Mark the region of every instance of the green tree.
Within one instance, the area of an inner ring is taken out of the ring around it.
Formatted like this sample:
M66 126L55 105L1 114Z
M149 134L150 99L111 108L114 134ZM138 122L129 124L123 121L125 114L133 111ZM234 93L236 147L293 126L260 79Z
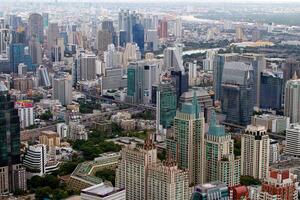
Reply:
M259 185L261 184L260 180L256 179L251 176L241 176L240 181L241 184L246 186L253 185Z
M35 198L39 200L45 199L46 198L50 199L51 197L52 190L51 188L47 186L48 187L41 187L37 188L37 190L35 192Z
M95 176L96 176L104 180L110 181L114 186L115 184L115 170L110 169L106 168L105 168L101 170L96 172Z

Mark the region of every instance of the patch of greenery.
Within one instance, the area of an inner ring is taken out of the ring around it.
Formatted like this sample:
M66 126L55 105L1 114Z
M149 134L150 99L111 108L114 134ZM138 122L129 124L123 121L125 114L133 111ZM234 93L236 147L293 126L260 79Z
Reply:
M254 178L250 176L241 176L240 181L241 185L249 186L252 185L259 185L261 184L260 180Z
M88 140L84 141L85 140L76 140L73 145L73 148L76 150L81 151L85 160L92 160L100 154L108 152L118 152L121 150L121 146L116 144L112 142L105 141L106 138L103 136L106 135L100 132L94 131L93 132L89 134Z
M142 112L132 115L132 118L137 119L151 120L155 120L155 116L156 117L154 112L153 112L146 110L147 111Z
M49 120L53 118L53 115L50 110L47 110L47 111L40 115L39 118L43 120Z
M237 156L241 156L241 140L240 139L236 139L235 141L234 139L234 155Z
M113 185L114 187L115 185L115 170L110 169L106 168L105 168L101 170L96 172L95 175L97 177L101 178L102 180L106 180L111 182Z

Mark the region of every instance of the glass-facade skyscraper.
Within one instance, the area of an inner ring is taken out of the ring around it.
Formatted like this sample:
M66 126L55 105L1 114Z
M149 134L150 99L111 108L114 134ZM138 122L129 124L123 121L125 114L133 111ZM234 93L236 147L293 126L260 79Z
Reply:
M25 170L21 167L20 162L20 123L19 119L18 112L14 107L14 101L12 100L7 88L0 82L0 169L1 173L0 182L0 194L3 194L15 191L17 189L26 189Z
M139 47L142 54L143 54L144 50L144 28L142 24L135 24L133 27L133 42L137 43L137 44Z

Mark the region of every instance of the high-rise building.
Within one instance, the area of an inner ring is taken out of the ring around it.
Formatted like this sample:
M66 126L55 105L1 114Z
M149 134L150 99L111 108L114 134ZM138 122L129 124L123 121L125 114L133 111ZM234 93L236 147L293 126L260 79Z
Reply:
M148 191L147 192L148 175L149 165L157 163L157 150L152 140L148 136L142 148L139 147L135 148L126 147L122 149L121 154L121 159L118 166L116 173L116 187L121 188L126 188L126 200L142 200L147 199Z
M127 72L127 99L129 102L136 103L149 103L151 102L152 92L152 85L158 83L159 76L160 70L160 65L158 61L154 60L152 61L143 61L131 62L128 67Z
M181 46L177 46L175 47L169 47L164 50L164 68L167 70L181 71L185 72L184 71L182 56L182 48Z
M98 52L102 52L107 50L108 46L109 45L113 43L112 37L112 33L107 30L98 30L97 37L97 44L96 49L97 47Z
M289 80L293 78L294 74L296 73L296 74L299 78L300 74L300 63L298 62L294 59L288 59L283 65L283 75L284 83L285 83Z
M288 155L293 156L300 157L300 125L296 123L295 124L291 124L286 130L286 146L285 153Z
M223 183L218 181L219 182L204 183L206 184L199 185L195 187L195 190L192 195L191 200L201 200L205 199L209 200L211 199L224 200L228 200L229 198L229 191L227 186Z
M225 127L217 124L216 119L215 113L213 110L212 112L208 134L207 133L205 137L205 150L206 148L205 157L205 174L207 182L220 181L224 183L230 187L240 184L241 164L241 159L235 159L233 151L234 147L234 142L232 138L231 140L231 135L225 133Z
M52 82L53 90L53 99L58 99L61 103L63 105L69 105L72 101L72 76L68 74L60 74L53 77L53 84Z
M118 21L119 31L122 31L124 34L124 40L125 44L133 41L133 26L138 23L138 14L134 11L130 13L129 10L123 11L125 10L121 10L119 13L119 17Z
M176 91L174 87L169 80L161 83L158 87L157 94L157 110L159 117L159 124L164 128L170 128L173 122L176 115L177 105L177 96Z
M50 87L51 85L51 83L49 75L48 70L45 66L41 65L40 65L37 70L37 74L39 83L39 87L40 86Z
M3 83L0 83L0 114L1 112L0 121L1 125L0 138L0 143L1 147L0 152L0 170L1 174L0 183L0 194L7 194L19 189L24 191L26 188L26 179L25 170L22 166L20 160L20 125L19 121L18 112L14 107L14 101L11 97L6 87Z
M145 43L144 34L144 28L142 24L135 24L133 27L133 42L137 43L142 54L144 53L144 41Z
M259 200L272 200L276 199L293 200L297 200L298 198L298 186L299 184L297 180L297 175L295 175L289 172L289 170L281 170L271 169L268 173L268 175L263 182L261 191L259 194Z
M169 150L171 150L176 159L177 159L179 168L183 169L187 169L189 172L189 184L201 184L205 182L204 177L204 161L205 155L204 136L205 120L199 104L197 100L195 94L192 103L186 103L182 104L181 110L177 111L176 116L174 120L174 139L167 141L167 145Z
M300 107L300 78L299 80L296 73L295 73L292 79L288 81L287 82L285 86L284 105L284 115L290 118L290 121L291 123L295 123L300 122L300 111L299 113Z
M176 163L172 158L171 152L168 152L166 160L162 163L158 163L154 164L149 167L147 183L147 199L164 200L185 200L190 198L189 190L188 173L187 171L181 170L178 167Z
M49 13L42 13L43 20L43 24L44 28L48 28L49 24Z
M18 71L18 66L20 63L24 63L24 59L25 51L24 52L25 45L20 43L16 44L11 44L9 50L10 50L9 57L10 63L10 67L12 71L12 72L17 73Z
M253 111L254 100L253 93L254 89L253 88L254 83L253 76L253 70L251 65L248 65L242 62L226 62L224 66L222 78L221 101L222 112L226 115L226 121L230 123L238 124L243 125L247 125L251 123L251 118Z
M15 107L18 111L18 115L20 120L20 124L21 128L29 127L30 126L34 124L34 119L33 106L33 102L29 100L24 100L20 101L16 101L15 106Z
M266 71L261 74L260 99L260 107L264 109L272 109L277 110L281 109L282 105L283 82L283 79L276 74L268 71Z
M268 135L267 135L265 127L261 126L257 126L249 125L244 133L241 138L241 174L251 176L257 179L261 180L266 178L269 170L269 156L270 140Z
M270 158L269 161L270 165L271 165L277 162L279 157L279 142L276 140L270 139L270 150L268 151L270 151L269 155L270 153L269 158Z
M159 50L158 49L159 40L157 30L153 29L146 31L145 34L145 51L151 51L149 52L155 51Z
M42 64L42 51L40 43L37 39L37 38L32 37L34 38L32 38L30 39L29 44L29 55L31 56L33 64L39 65Z
M135 43L127 43L124 51L123 58L123 65L124 67L128 67L129 62L136 61L140 60L141 58L141 53L139 48L137 44Z
M158 32L159 38L168 38L168 22L165 18L161 20L159 20L158 25Z
M180 17L176 19L174 26L174 33L175 37L180 38L182 37L182 20Z
M77 60L77 70L76 72L77 76L77 80L79 81L92 80L96 79L96 56L93 54L89 53L83 53L81 54L80 54Z
M44 37L44 32L43 19L42 15L41 15L37 13L32 13L31 15L30 13L28 24L28 35L29 39L33 37L36 37L40 43L43 43Z
M57 43L57 39L59 38L59 28L58 23L49 23L48 29L47 32L47 43L48 41L47 45L49 50L52 50L53 46L54 48Z
M0 55L4 55L2 54L7 55L8 53L8 49L10 40L9 31L8 29L0 29Z

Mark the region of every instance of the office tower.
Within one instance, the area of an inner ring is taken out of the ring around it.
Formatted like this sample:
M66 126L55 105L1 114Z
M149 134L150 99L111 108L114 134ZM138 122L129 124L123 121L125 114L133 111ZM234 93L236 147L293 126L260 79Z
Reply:
M71 75L67 74L60 74L53 77L53 84L52 82L53 88L53 99L58 99L61 103L63 105L68 105L72 103L72 79Z
M119 68L123 66L122 65L123 53L116 50L114 44L109 44L111 45L108 45L107 51L104 51L104 57L105 69L115 68Z
M48 29L47 32L47 43L48 41L47 46L50 51L56 44L57 40L59 37L59 28L58 23L49 23Z
M157 93L157 110L158 114L157 125L162 125L163 128L170 128L173 122L176 115L177 105L177 96L176 91L174 87L170 81L164 81L158 86Z
M43 176L46 172L47 158L47 149L46 145L42 144L37 144L35 145L30 145L28 149L27 149L23 159L23 162L24 168L25 166L28 171L35 171L35 174L39 174L39 176Z
M65 60L64 59L65 45L64 38L61 37L57 38L56 43L55 49L56 47L59 51L58 53L61 61Z
M182 20L180 17L175 20L174 29L174 36L178 38L181 38L182 36Z
M182 94L188 91L188 74L187 74L183 71L171 71L171 78L174 85L176 89L177 98L177 102L179 102L179 100Z
M300 156L300 125L296 123L295 124L291 124L286 130L286 145L285 154L298 157Z
M97 47L96 47L98 51L98 52L102 52L107 50L108 46L109 45L113 43L112 38L112 33L111 33L107 30L98 30L97 37Z
M183 62L182 57L182 46L178 45L174 46L176 47L169 47L164 50L164 66L166 70L180 71L184 72Z
M12 72L17 73L18 71L18 66L20 63L24 63L25 50L24 52L25 45L20 43L16 44L11 44L9 50L10 50L9 54L10 66Z
M253 95L253 87L254 83L253 76L253 69L251 65L248 65L242 62L226 62L224 66L222 78L221 94L221 103L222 111L226 116L226 121L235 124L246 125L250 124L253 111L254 100Z
M6 87L3 83L0 83L0 113L2 113L0 117L1 128L0 135L0 142L1 146L0 153L0 169L1 173L0 184L0 194L5 194L13 192L16 190L26 190L26 184L25 169L21 166L20 157L20 125L19 121L18 112L14 107L14 101L11 97Z
M48 28L49 24L49 13L42 13L43 21L43 26L44 28Z
M96 79L96 57L94 54L90 53L81 53L78 58L77 61L77 80L80 81L92 80Z
M266 132L266 129L262 126L257 126L249 125L245 131L241 138L241 174L245 176L246 175L251 176L257 179L261 180L267 177L268 172L269 168L269 155L270 141L269 137Z
M127 77L125 76L126 74L126 69L120 68L106 68L105 71L104 76L102 76L101 82L102 90L109 90L113 89L126 88L127 86Z
M231 140L231 135L225 133L225 127L217 124L216 119L215 113L213 110L212 112L208 134L207 133L205 137L205 143L204 143L206 151L205 154L205 174L207 182L220 181L224 183L230 187L240 184L241 164L241 159L235 159L233 152L234 146L234 142L232 138Z
M36 37L40 43L43 43L44 37L44 33L43 18L40 14L36 13L32 13L31 15L30 13L28 24L28 39L33 38L31 37Z
M33 38L30 39L29 44L29 55L31 56L33 64L39 65L42 64L42 51L40 43L37 39L33 37Z
M298 200L298 186L299 184L297 180L297 175L293 174L288 170L283 170L271 169L268 173L268 175L263 182L261 191L259 194L259 200L272 200L276 199L293 200Z
M26 28L21 27L19 28L15 31L11 31L10 44L19 43L26 44L27 42L26 34L25 29Z
M165 18L161 20L159 20L158 25L158 32L159 38L163 38L164 39L168 38L168 22Z
M9 31L8 29L0 29L0 55L8 55L8 51L7 53L8 49L10 40L10 36Z
M20 16L14 15L9 15L9 25L10 29L15 31L16 30L21 26L22 22L22 18Z
M201 185L197 185L195 188L195 190L192 195L191 200L213 199L222 200L228 200L229 196L229 192L228 188L224 183L220 182L213 182L209 183L206 183Z
M300 122L300 81L295 72L293 79L286 82L285 88L284 103L284 115L290 118L290 122L293 123L295 123Z
M119 31L125 31L125 44L129 42L133 42L133 26L138 23L138 14L134 11L130 13L129 10L123 11L125 10L121 10L119 13L119 17L118 21Z
M39 83L39 86L50 87L51 85L51 84L48 71L46 67L42 65L40 65L37 70L37 74Z
M34 125L34 111L33 102L29 100L24 100L20 101L16 101L15 103L15 107L18 111L18 115L20 120L20 124L21 128L25 128Z
M132 103L149 103L151 102L152 92L152 85L159 82L158 81L160 72L160 63L155 60L151 61L143 61L131 62L128 67L127 72L127 100Z
M145 34L145 51L151 51L149 52L155 51L159 50L158 49L159 40L157 30L153 29L146 31Z
M205 182L204 177L204 160L205 156L204 135L204 130L205 120L199 104L197 100L195 95L194 95L192 103L186 103L182 104L181 110L177 111L174 121L174 140L170 141L176 148L168 146L168 149L172 151L173 155L177 158L179 168L189 170L189 184L201 184Z
M127 42L126 40L127 40L126 36L127 38L127 32L123 30L120 30L119 33L119 44L121 47L125 47Z
M188 176L188 172L179 169L176 163L172 158L172 154L168 152L166 160L161 163L154 164L149 167L147 183L147 199L164 200L185 200L190 198L189 189Z
M140 50L143 55L144 51L144 28L142 24L135 24L133 27L133 42L134 42L138 45Z
M121 188L126 188L126 200L142 200L147 199L148 191L147 192L148 175L149 165L157 163L157 150L153 142L148 135L148 137L145 141L143 147L124 147L121 152L121 159L119 163L118 167L116 171L116 187Z
M283 79L276 74L268 71L266 71L261 74L260 99L260 107L264 109L269 109L280 110L282 106L282 102L283 84Z
M115 32L114 31L113 21L109 19L104 19L101 24L101 30L106 30L111 33Z
M283 67L283 75L284 83L285 83L289 80L293 78L293 77L296 72L296 74L299 78L300 74L300 63L294 59L286 59L288 60L284 63L282 69Z

